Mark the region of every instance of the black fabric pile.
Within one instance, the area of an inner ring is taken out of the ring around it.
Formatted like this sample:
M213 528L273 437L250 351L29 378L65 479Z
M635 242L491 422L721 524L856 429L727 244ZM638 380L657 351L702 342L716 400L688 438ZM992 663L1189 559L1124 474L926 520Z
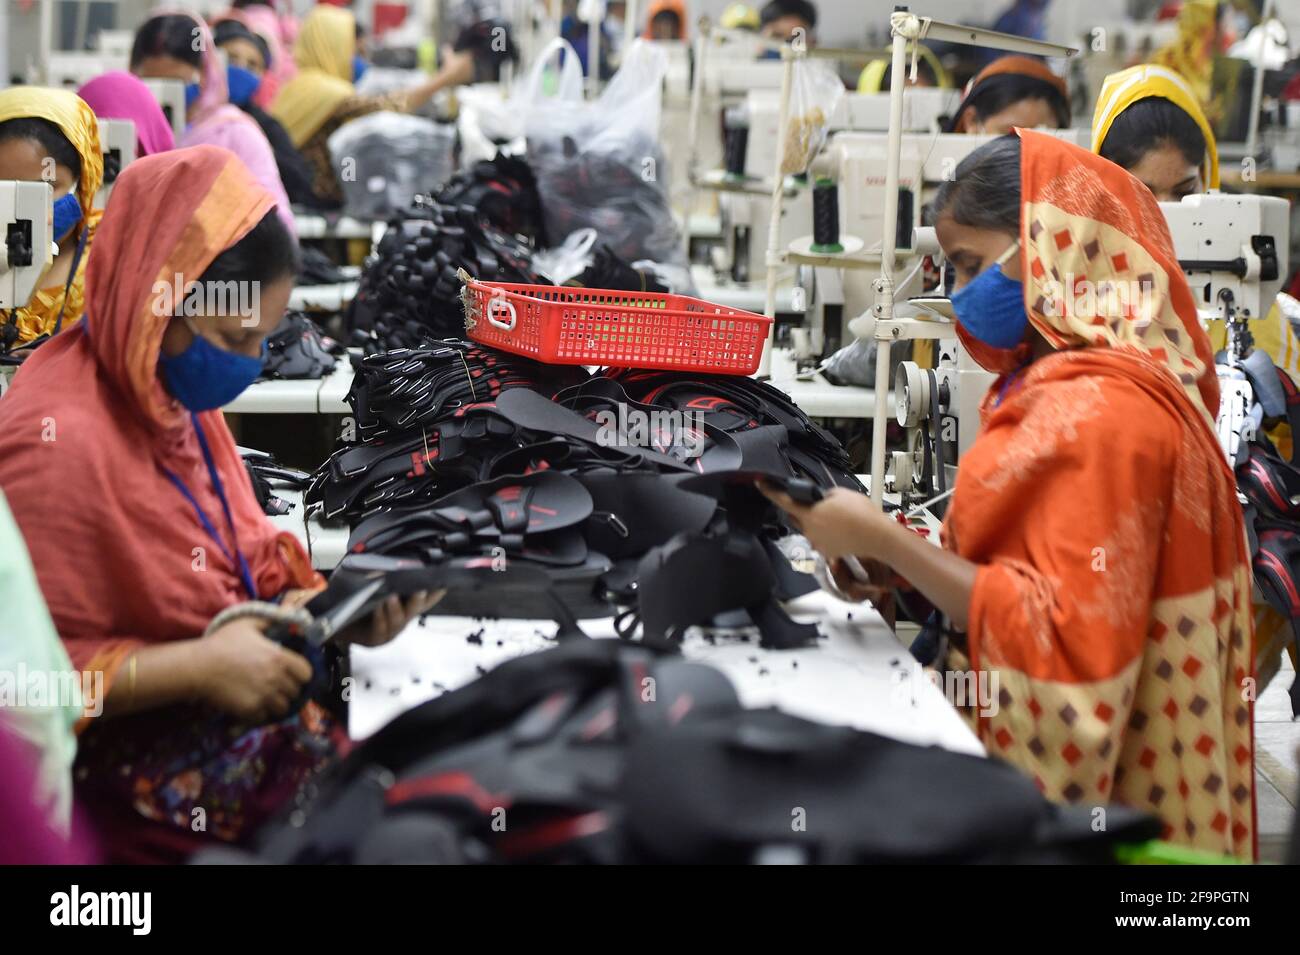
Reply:
M690 625L758 626L765 646L803 646L816 638L815 629L794 624L776 604L816 588L810 577L794 573L773 542L788 531L779 512L752 488L755 474L817 487L858 487L841 448L775 390L747 379L630 373L591 377L573 366L548 366L462 341L364 358L350 397L361 444L337 451L316 476L306 498L329 519L346 519L352 530L347 552L436 565L446 561L477 561L482 567L521 562L542 568L578 617L620 616L620 631L658 645L675 644ZM550 616L538 602L519 601L502 607L489 590L443 599L437 613L526 617ZM645 599L665 588L678 594L673 600Z
M746 455L744 468L784 473L783 458L792 476L808 479L821 488L839 486L862 491L863 487L854 474L848 453L838 439L807 416L788 395L768 383L744 376L703 375L691 373L627 369L607 371L608 376L620 385L631 400L687 414L700 415L706 425L732 435L744 446L753 446ZM779 455L762 456L764 449L776 448Z
M308 503L321 505L324 518L353 524L384 507L417 508L481 480L516 464L510 457L498 465L498 458L521 447L516 428L501 422L491 411L501 392L523 386L550 394L583 380L587 373L577 366L550 366L455 339L413 349L402 349L361 359L348 399L356 423L358 443L342 447L319 469L307 494Z
M362 348L369 355L464 335L458 271L462 269L481 281L549 285L553 283L533 267L533 249L546 247L542 208L532 170L523 159L500 155L457 174L432 197L420 197L404 217L393 220L363 273L346 318L350 345ZM630 291L668 291L651 273L630 266L629 259L602 243L595 245L589 267L567 284Z
M326 335L318 325L303 312L286 312L279 325L266 337L264 361L261 378L271 380L319 379L333 370L338 359L347 352L340 343Z
M1162 826L1156 817L1120 806L1107 807L1107 825L1097 832L1090 807L1057 805L1043 798L1031 780L1002 761L915 745L846 727L821 725L774 709L745 709L728 677L713 667L612 641L566 640L552 650L508 660L476 681L409 710L357 746L258 834L250 850L210 849L193 861L202 864L272 864L959 863L1115 863L1116 847L1158 838ZM807 826L792 825L792 806L806 812ZM648 678L656 689L652 705L643 695Z
M373 354L420 345L425 339L442 339L462 335L463 327L457 272L460 268L485 281L551 284L532 270L530 237L540 229L540 210L531 173L523 161L501 156L455 176L434 198L420 198L403 219L393 220L360 279L358 290L346 314L351 344Z
M313 286L338 284L344 282L344 277L338 266L320 249L313 246L300 246L299 253L301 261L297 284L303 286Z
M304 490L312 477L307 473L281 465L269 452L240 447L239 452L247 470L257 502L267 516L282 516L289 513L294 505L275 494L276 489Z

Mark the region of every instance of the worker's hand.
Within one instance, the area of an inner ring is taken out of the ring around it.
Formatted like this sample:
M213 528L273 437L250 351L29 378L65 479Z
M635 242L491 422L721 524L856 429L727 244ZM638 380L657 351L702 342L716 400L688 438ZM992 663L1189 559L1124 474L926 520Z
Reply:
M475 60L473 52L469 49L457 51L448 46L444 48L439 74L445 78L447 87L467 84L473 81L475 73Z
M279 603L282 607L293 609L304 607L312 598L325 589L324 585L313 588L292 588L283 592L279 599Z
M789 515L796 527L825 558L830 565L846 555L871 555L878 552L878 539L895 523L872 503L866 495L843 488L831 489L820 502L810 505L801 504L774 487L759 483L760 491Z
M861 559L857 562L866 573L868 582L860 581L843 558L831 562L829 569L835 583L845 597L856 602L870 602L882 616L889 627L893 630L896 620L896 605L893 588L897 577L887 565L875 560Z
M369 647L380 646L395 638L410 622L429 610L444 596L445 589L431 593L423 591L410 597L404 607L398 596L390 596L379 605L367 620L359 622L341 632L340 639L347 642Z
M869 581L863 583L852 571L844 559L840 558L830 562L829 569L836 585L845 596L857 601L870 601L878 606L892 591L891 582L895 576L892 570L877 560L859 559L859 564L866 572Z
M267 621L244 618L232 621L198 640L198 690L200 698L216 708L241 720L259 723L287 715L291 705L312 675L311 665L305 658L268 639L264 633Z

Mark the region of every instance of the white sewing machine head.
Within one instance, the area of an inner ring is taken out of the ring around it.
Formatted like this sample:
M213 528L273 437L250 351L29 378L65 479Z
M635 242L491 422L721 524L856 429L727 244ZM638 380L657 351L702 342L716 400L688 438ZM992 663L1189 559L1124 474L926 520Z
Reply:
M775 166L777 150L786 140L779 130L779 89L750 89L742 109L747 120L749 132L745 161L745 175L759 178L770 177ZM827 127L831 134L842 131L855 131L867 133L888 133L890 117L890 97L888 93L861 94L849 93L843 96L828 119ZM919 87L908 90L903 106L903 132L908 133L933 133L942 121L954 112L961 99L959 90Z
M156 99L173 130L175 142L180 144L187 125L187 111L185 93L185 85L178 80L147 78L142 80Z
M20 308L27 304L53 259L55 248L52 237L53 189L46 182L0 181L0 309Z
M834 133L825 148L825 161L839 185L841 233L863 239L868 250L879 250L884 212L884 190L888 161L888 132L845 132ZM900 157L898 231L901 250L914 228L922 225L922 210L931 193L941 183L954 177L958 164L976 149L998 137L990 135L904 132ZM1047 131L1053 136L1086 148L1090 145L1090 131L1082 128ZM919 91L909 91L905 103Z
M134 122L130 120L99 118L99 136L104 158L104 183L95 198L95 209L105 209L117 176L136 158L137 138Z
M1159 203L1172 235L1175 252L1191 286L1200 314L1207 318L1223 318L1225 304L1246 318L1257 319L1266 316L1284 283L1289 251L1290 205L1285 199L1267 196L1210 193L1191 195L1176 203Z

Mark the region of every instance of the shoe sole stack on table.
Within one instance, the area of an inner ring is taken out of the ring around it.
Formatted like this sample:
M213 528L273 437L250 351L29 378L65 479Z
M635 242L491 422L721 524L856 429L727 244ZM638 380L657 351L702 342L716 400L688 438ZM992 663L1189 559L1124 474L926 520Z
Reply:
M305 538L315 566L324 570L361 554L367 558L472 564L492 558L544 567L588 637L649 637L664 632L681 651L716 664L733 680L747 706L777 705L804 716L967 752L983 752L974 735L871 607L841 603L794 570L771 540L789 530L744 476L754 471L821 487L861 487L841 446L775 389L747 377L681 371L627 370L591 375L578 365L548 365L470 342L450 340L363 358L348 399L360 443L341 447L320 470L299 507L276 522ZM484 587L481 596L452 595L388 646L355 653L350 732L365 736L406 708L466 683L509 658L553 646L558 628L541 605ZM664 624L644 602L637 612L636 580L646 594L660 572L671 588L685 566L697 594L726 591L732 578L771 575L762 598L745 594L746 606L687 608ZM629 411L685 424L699 443L688 453L683 432L631 435L624 420L611 435L598 430ZM685 563L693 546L707 556L697 576ZM743 569L729 576L709 549ZM515 501L532 517L509 523Z

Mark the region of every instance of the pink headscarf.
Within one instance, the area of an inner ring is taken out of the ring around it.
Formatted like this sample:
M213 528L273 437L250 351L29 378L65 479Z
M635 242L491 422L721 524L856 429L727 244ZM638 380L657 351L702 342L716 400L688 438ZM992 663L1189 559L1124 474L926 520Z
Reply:
M173 149L175 145L173 132L153 94L141 80L126 71L111 71L86 82L78 91L79 95L100 118L131 120L135 126L137 141L137 157L140 158Z
M272 61L262 80L253 99L256 104L263 108L269 107L279 89L297 74L297 68L290 50L282 42L282 20L270 6L260 4L226 11L213 18L214 24L228 18L241 22L267 43Z
M185 16L194 22L200 44L201 65L200 94L189 113L190 123L178 144L183 147L211 144L234 152L257 180L274 197L277 215L296 238L296 228L289 200L281 179L273 151L265 135L255 121L229 102L225 70L217 53L211 31L203 20L190 11L161 9L153 11L152 16Z

